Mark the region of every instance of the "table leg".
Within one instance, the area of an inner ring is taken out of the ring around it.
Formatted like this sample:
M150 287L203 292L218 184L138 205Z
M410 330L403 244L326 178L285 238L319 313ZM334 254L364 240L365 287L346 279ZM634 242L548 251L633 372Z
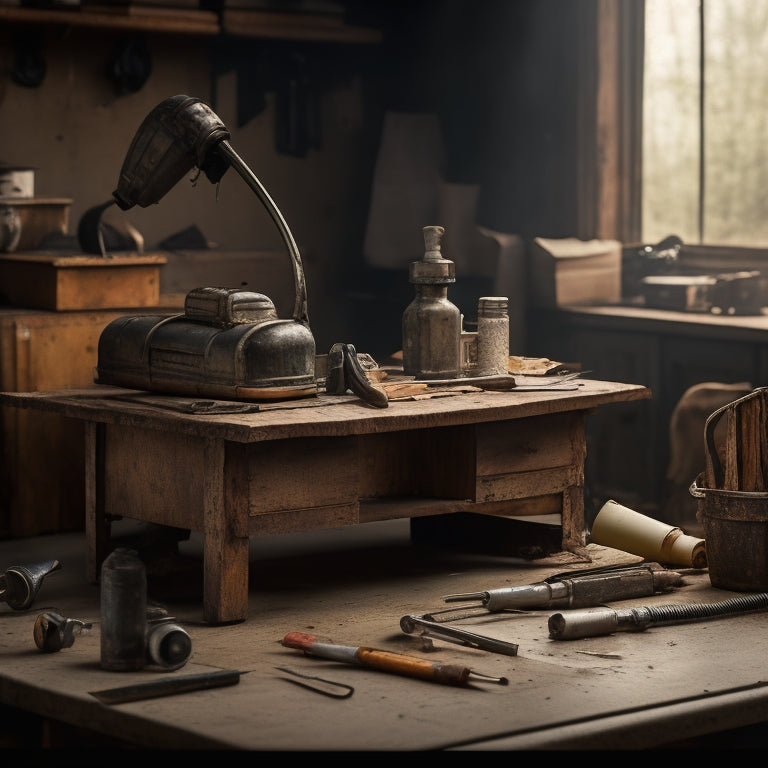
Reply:
M586 458L586 412L572 419L571 430L571 439L574 453L573 464L577 481L565 489L563 493L563 502L561 518L563 550L577 552L586 545L585 502L584 504L585 486L584 474Z
M206 442L205 449L204 507L205 511L203 554L204 577L203 618L207 623L220 624L244 621L248 613L248 577L249 567L247 446L212 439Z
M106 556L110 537L111 525L105 509L104 477L105 469L104 444L104 425L97 422L87 421L85 425L85 530L86 552L86 579L93 584L98 583L101 564Z

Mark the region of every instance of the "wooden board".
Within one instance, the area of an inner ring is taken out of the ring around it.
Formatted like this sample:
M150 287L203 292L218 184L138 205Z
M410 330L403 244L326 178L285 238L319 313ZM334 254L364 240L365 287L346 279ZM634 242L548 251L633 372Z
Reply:
M59 311L68 310L89 310L154 307L160 303L160 267L167 262L164 256L127 253L108 257L81 255L68 256L52 252L4 254L0 259L0 289L10 304L19 307Z
M3 460L0 464L0 536L20 537L60 531L82 529L84 520L83 424L58 413L23 412L15 408L0 407L0 444ZM117 311L73 312L61 313L27 310L1 309L0 314L0 390L7 392L31 392L60 388L92 386L99 335L107 323L124 313Z
M148 553L148 590L192 637L192 657L182 669L164 674L152 669L120 674L100 669L99 589L84 580L83 536L77 533L0 543L0 562L36 563L54 557L63 562L62 570L45 578L34 609L21 613L0 606L0 630L3 636L0 703L40 716L50 748L75 747L78 752L111 738L110 763L121 740L146 749L336 752L576 749L629 750L662 746L712 731L768 720L768 687L764 684L766 612L571 641L552 641L547 634L548 609L450 621L450 625L519 645L517 657L504 656L435 639L431 645L399 629L401 616L446 609L445 595L533 583L563 571L640 560L617 550L589 544L590 564L556 555L523 563L509 558L468 556L442 548L412 546L406 520L289 536L266 536L252 542L252 577L248 593L252 618L235 625L207 626L196 620L202 569L200 537L181 543L170 574L166 558ZM326 641L354 646L365 645L441 663L460 664L487 675L508 677L509 686L482 683L453 687L312 657L279 644L292 631L310 632ZM238 685L105 707L89 692L226 669L240 670ZM39 653L32 642L36 615L53 607L62 615L93 623L93 628L59 653ZM713 602L738 595L710 587L706 572L685 574L685 586L667 594L612 603L613 608ZM276 667L352 686L352 697L340 701L296 685L305 681ZM0 725L3 746L13 747L34 731L13 726L6 713Z

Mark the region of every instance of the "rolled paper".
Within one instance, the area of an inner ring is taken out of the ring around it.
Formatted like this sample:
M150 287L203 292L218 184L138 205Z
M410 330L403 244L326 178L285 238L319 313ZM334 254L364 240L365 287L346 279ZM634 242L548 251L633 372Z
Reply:
M707 568L705 540L685 534L679 527L672 526L639 513L610 499L601 508L593 523L590 534L590 542L625 551L653 561L697 568Z

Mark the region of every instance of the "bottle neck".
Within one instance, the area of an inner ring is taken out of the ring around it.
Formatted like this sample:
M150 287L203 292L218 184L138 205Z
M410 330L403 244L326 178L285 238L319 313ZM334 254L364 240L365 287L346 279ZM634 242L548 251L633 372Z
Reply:
M448 294L448 285L428 284L417 284L415 287L416 296L422 299L446 299Z

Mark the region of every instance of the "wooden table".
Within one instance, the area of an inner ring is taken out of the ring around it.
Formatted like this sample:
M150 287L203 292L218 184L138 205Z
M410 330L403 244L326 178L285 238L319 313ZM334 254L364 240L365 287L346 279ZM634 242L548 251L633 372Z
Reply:
M52 392L0 393L0 404L56 412L85 422L86 503L86 568L89 581L96 583L101 562L108 551L111 519L122 517L204 533L204 621L214 624L244 621L248 612L249 537L341 527L367 522L465 512L511 517L559 513L563 548L572 550L585 545L584 501L585 419L598 405L649 398L650 390L639 385L582 380L575 391L477 392L422 400L393 402L385 409L372 408L353 396L327 396L265 405L257 412L185 413L193 401L109 387ZM225 410L243 405L217 401Z
M591 543L586 547L590 560L570 551L527 561L412 545L408 520L389 520L342 528L256 537L251 542L250 612L247 621L222 625L201 623L199 606L203 576L203 536L196 532L179 544L180 568L172 574L148 569L149 594L166 608L192 638L192 657L182 669L117 672L100 668L100 589L85 579L85 538L81 531L0 541L0 568L58 558L63 568L45 578L33 608L22 613L0 603L0 744L16 757L44 749L76 750L78 761L92 747L114 765L119 751L135 760L136 750L181 750L181 760L192 750L280 752L355 754L376 752L558 750L620 751L658 748L767 748L768 686L765 681L768 611L569 641L548 639L548 621L552 608L451 620L450 625L520 646L516 656L506 656L435 639L432 645L400 628L401 616L445 610L444 595L534 583L560 572L641 561L638 557ZM455 687L316 658L282 646L280 640L291 631L308 631L328 642L376 648L508 678L509 686L479 683ZM221 671L240 671L237 685L109 706L101 704L90 692ZM608 603L615 609L718 602L740 594L712 588L706 571L685 572L685 586L668 593ZM37 615L50 610L94 625L59 653L39 653L32 637ZM352 687L354 695L342 701L296 685L297 673ZM114 541L121 543L143 526L125 520L113 526Z

